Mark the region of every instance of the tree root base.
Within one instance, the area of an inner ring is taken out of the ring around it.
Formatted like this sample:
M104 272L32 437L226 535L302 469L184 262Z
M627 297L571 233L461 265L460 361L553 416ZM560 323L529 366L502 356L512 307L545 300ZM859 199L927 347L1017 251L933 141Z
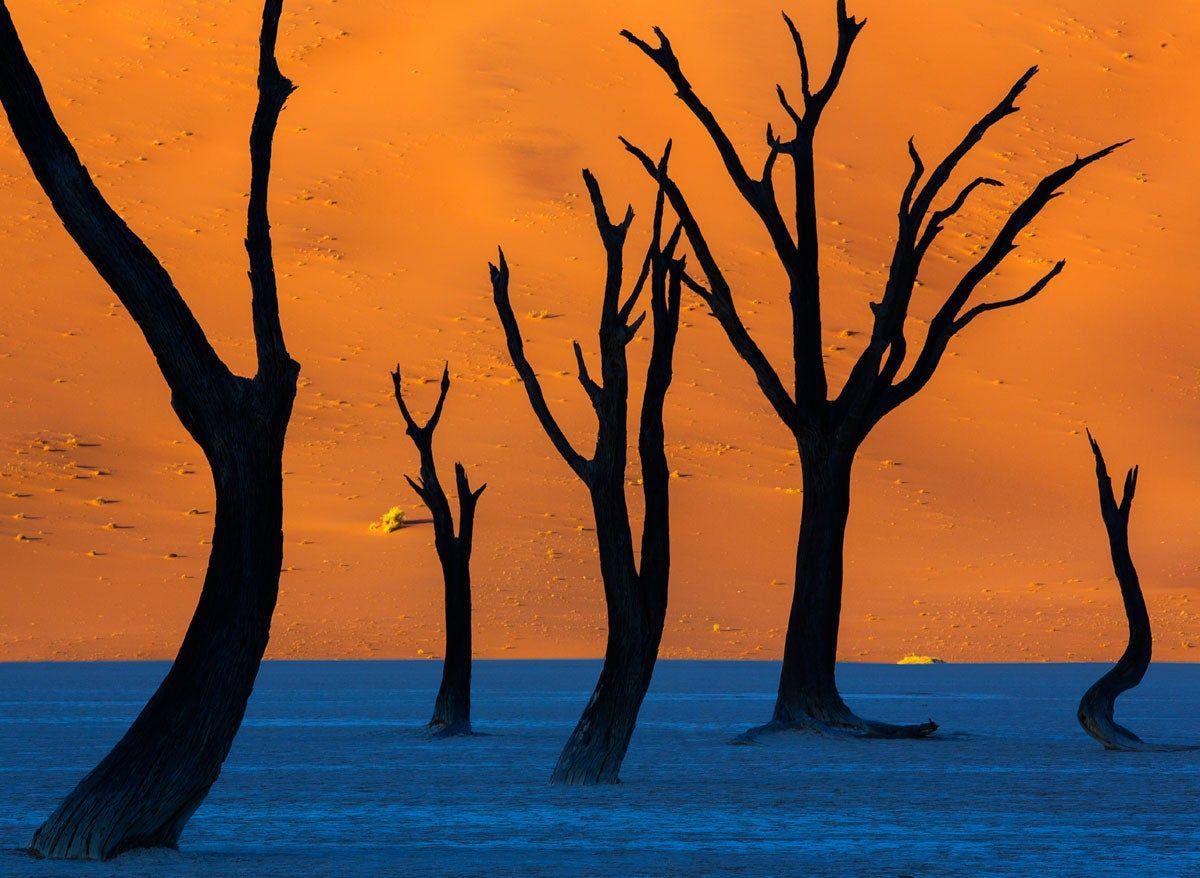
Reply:
M475 736L477 733L473 731L470 721L463 721L451 723L432 721L425 726L431 739L443 739L457 737Z
M1200 744L1159 744L1147 742L1128 729L1111 719L1111 702L1108 706L1107 717L1102 710L1094 713L1082 706L1077 717L1082 728L1108 751L1117 752L1192 752L1200 750Z
M898 725L863 719L850 714L846 719L835 721L820 720L812 717L789 721L777 720L749 729L733 738L730 743L736 745L750 745L759 743L761 739L785 732L807 732L834 738L851 739L918 739L930 737L938 730L938 724L931 719L924 723L912 725Z

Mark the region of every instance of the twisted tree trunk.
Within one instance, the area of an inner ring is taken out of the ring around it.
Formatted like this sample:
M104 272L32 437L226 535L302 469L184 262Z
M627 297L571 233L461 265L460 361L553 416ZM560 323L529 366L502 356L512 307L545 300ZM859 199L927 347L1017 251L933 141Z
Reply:
M198 604L174 665L118 745L78 785L35 834L30 850L43 857L108 859L132 848L175 845L185 824L214 783L240 725L268 640L282 560L282 452L300 368L286 350L280 321L267 206L272 146L279 115L294 86L279 72L274 53L283 0L265 1L260 39L258 102L250 134L251 175L246 238L258 372L251 378L237 376L220 360L162 264L103 198L58 122L23 48L6 6L0 1L0 97L18 143L68 233L125 306L146 339L171 390L173 408L210 463L215 485L216 513L210 560Z

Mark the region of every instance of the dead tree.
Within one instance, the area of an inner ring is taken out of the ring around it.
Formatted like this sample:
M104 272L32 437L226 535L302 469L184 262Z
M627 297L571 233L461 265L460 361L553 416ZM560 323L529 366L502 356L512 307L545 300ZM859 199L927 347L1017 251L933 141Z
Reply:
M787 278L792 330L793 391L788 388L741 320L729 280L681 189L670 177L660 181L684 227L704 280L685 275L683 283L708 305L737 353L747 362L772 409L794 436L800 459L804 490L794 589L777 700L772 721L748 735L784 729L835 729L868 737L922 737L934 732L936 724L894 725L861 719L846 706L835 683L835 665L842 598L844 534L850 507L851 470L855 455L874 425L927 385L952 339L980 315L1026 302L1042 291L1064 268L1059 261L1021 295L966 307L974 291L1017 246L1016 239L1077 173L1122 145L1117 143L1075 160L1044 177L1014 208L984 251L950 291L933 318L907 373L902 375L908 344L906 322L922 262L944 227L978 187L1001 185L985 176L970 181L942 209L931 208L959 164L993 126L1018 110L1015 101L1037 70L1031 67L996 105L979 119L929 175L911 138L907 147L914 167L900 200L898 232L887 281L871 308L874 320L871 337L839 393L831 397L823 358L814 144L818 123L841 81L853 44L865 23L847 14L844 0L837 0L837 50L827 79L815 88L801 36L789 18L784 16L799 61L801 102L795 105L778 86L777 96L796 133L788 140L766 125L766 155L760 175L753 175L719 121L690 84L666 35L655 27L656 46L623 30L622 35L641 50L668 76L679 98L711 138L733 184L767 232ZM795 223L788 223L776 195L774 174L781 155L792 163L795 189ZM627 148L652 175L657 167L644 152L626 141Z
M1129 519L1138 477L1138 467L1132 467L1126 474L1121 501L1117 501L1100 447L1089 431L1087 435L1095 460L1101 515L1107 533L1114 570L1120 588L1129 631L1128 645L1118 662L1087 691L1079 704L1077 718L1084 730L1109 750L1132 751L1179 749L1175 747L1149 744L1114 720L1115 698L1140 684L1150 664L1152 652L1152 632L1147 607L1130 551L1128 532Z
M628 296L622 301L624 248L634 212L628 207L621 222L611 222L598 182L588 170L582 171L606 256L606 272L599 327L601 381L592 380L580 343L573 342L579 380L596 413L598 429L594 454L590 459L577 452L549 409L538 379L525 354L521 332L509 298L509 267L501 250L497 265L489 265L495 302L513 362L534 411L557 451L590 491L608 619L608 634L604 662L596 687L554 768L551 782L574 785L616 783L655 666L665 620L670 560L669 515L669 473L665 451L663 407L672 376L672 361L679 323L683 259L674 257L681 231L677 226L664 245L662 238L664 196L660 187L656 202L651 241L642 269ZM649 278L653 338L642 405L638 440L645 508L640 557L636 558L625 491L629 381L626 348L646 316L630 319ZM665 175L670 146L656 166L658 175Z
M172 668L123 738L34 834L32 852L42 857L107 859L134 848L176 845L182 829L215 782L238 729L267 644L282 562L282 453L300 366L287 353L280 321L267 208L272 143L280 112L294 85L279 71L274 54L282 0L266 1L261 32L257 106L250 136L251 180L246 241L258 370L252 378L237 376L219 358L162 265L103 198L53 114L4 3L0 0L0 97L19 146L70 236L124 305L144 335L171 390L172 408L208 458L215 482L216 512L210 559L198 605Z
M456 462L455 471L459 510L459 524L457 533L448 497L439 480L433 453L433 439L451 383L447 364L442 376L439 397L429 421L422 426L415 421L403 397L400 368L391 373L395 397L406 425L406 431L419 451L420 471L417 481L406 475L406 480L431 513L435 535L435 546L443 573L446 640L442 678L429 728L438 738L471 734L472 613L470 567L476 504L487 485L471 490L463 464Z

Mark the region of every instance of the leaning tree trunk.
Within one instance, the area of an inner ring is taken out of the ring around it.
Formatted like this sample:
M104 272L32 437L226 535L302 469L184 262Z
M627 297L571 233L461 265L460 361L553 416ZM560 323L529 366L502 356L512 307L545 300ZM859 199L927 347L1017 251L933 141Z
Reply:
M281 457L290 399L284 410L268 419L230 419L228 433L206 450L214 476L216 499L215 526L209 563L198 605L172 668L128 731L101 763L79 783L34 835L32 851L41 857L107 859L134 848L176 845L183 827L216 780L242 720L268 640L271 619L276 602L282 557L282 490Z
M583 785L616 782L650 683L664 627L670 566L669 474L665 452L664 401L672 380L672 361L679 325L681 291L684 280L684 260L674 257L683 230L678 225L663 243L665 195L661 183L656 198L650 245L637 281L622 304L623 247L634 215L630 206L619 224L610 220L597 179L586 169L583 174L608 259L599 332L602 382L592 380L581 345L574 343L579 378L599 421L595 454L590 460L577 453L549 409L536 374L525 356L522 336L509 296L509 268L501 250L499 263L490 267L494 298L513 362L536 415L561 456L587 486L592 503L608 621L608 635L604 663L593 694L551 773L553 783ZM653 333L639 428L639 449L645 503L640 554L636 559L625 489L629 384L626 350L646 316L631 317L648 279ZM660 181L665 179L670 150L669 142L656 168Z
M614 784L619 782L619 772L630 743L640 710L651 681L662 632L661 622L656 626L635 625L631 628L611 622L604 661L595 689L578 722L559 756L551 778L552 783L571 785Z
M629 539L623 493L615 502L598 492L593 501L608 611L609 627L603 664L595 689L558 759L550 782L569 785L616 784L640 711L650 684L665 624L665 604L652 607L648 601L654 594L666 594L665 582L655 589L632 569L625 569L619 560L629 553L609 544Z
M802 445L800 452L803 482L803 502L797 552L795 585L776 703L771 723L748 731L737 739L747 743L766 733L791 729L847 732L868 737L922 737L933 733L938 726L931 721L917 725L894 725L860 718L852 712L841 697L836 682L836 663L843 588L843 566L845 533L850 510L851 474L854 450L815 450Z

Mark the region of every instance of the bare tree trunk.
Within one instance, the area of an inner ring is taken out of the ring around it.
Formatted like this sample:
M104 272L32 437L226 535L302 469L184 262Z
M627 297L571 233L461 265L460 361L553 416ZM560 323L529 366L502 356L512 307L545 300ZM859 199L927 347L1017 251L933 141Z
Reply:
M299 367L286 350L280 321L267 206L272 146L279 115L294 86L279 70L274 55L283 0L265 0L261 30L257 105L249 138L251 171L246 240L258 372L251 378L235 376L219 358L163 266L101 195L52 111L4 3L0 0L0 97L17 142L68 233L125 306L146 339L171 390L172 407L210 462L215 485L216 515L210 562L196 610L172 669L123 738L36 832L30 850L44 857L107 859L136 847L175 846L183 828L216 779L239 727L268 641L282 560L282 450L295 395Z
M72 791L34 835L31 850L42 857L108 859L133 848L176 845L183 827L216 780L242 719L268 640L271 618L275 607L282 556L282 501L281 456L289 406L269 419L249 418L231 421L229 434L209 454L216 490L216 516L209 564L198 605L175 661L160 687L116 746Z
M551 777L552 784L581 785L619 782L619 772L630 743L640 710L651 681L664 628L666 605L650 597L659 589L648 589L651 584L641 579L633 566L622 561L633 556L623 489L623 465L606 492L597 489L593 502L608 612L609 627L603 666L592 695L558 759ZM660 583L661 592L665 598L666 583Z
M1129 518L1138 478L1138 467L1134 467L1127 472L1121 502L1117 502L1100 447L1089 432L1088 437L1095 459L1102 518L1107 532L1114 570L1120 589L1129 632L1128 646L1115 665L1087 690L1078 706L1077 717L1082 728L1108 750L1127 751L1165 751L1191 749L1196 747L1149 744L1113 719L1116 697L1138 685L1144 677L1152 658L1152 634L1148 611L1130 551L1128 535Z
M917 725L894 725L860 718L852 712L841 697L835 680L843 585L843 564L845 533L850 510L851 473L854 450L802 447L800 452L804 489L800 529L798 538L795 583L776 704L771 723L750 730L737 739L747 743L766 733L792 729L846 732L869 737L924 737L938 729L933 721Z
M455 559L451 565L443 564L446 637L442 677L429 727L441 735L471 734L472 623L471 591L469 559Z
M651 681L662 633L662 623L647 626L630 619L621 620L611 619L604 661L595 689L577 724L561 752L552 774L551 783L570 785L614 784L619 782L619 773L636 725L638 715Z
M797 549L794 589L773 722L793 725L813 721L837 724L850 715L834 683L842 595L844 538L850 507L850 460L805 451L801 456L803 476L803 501Z

